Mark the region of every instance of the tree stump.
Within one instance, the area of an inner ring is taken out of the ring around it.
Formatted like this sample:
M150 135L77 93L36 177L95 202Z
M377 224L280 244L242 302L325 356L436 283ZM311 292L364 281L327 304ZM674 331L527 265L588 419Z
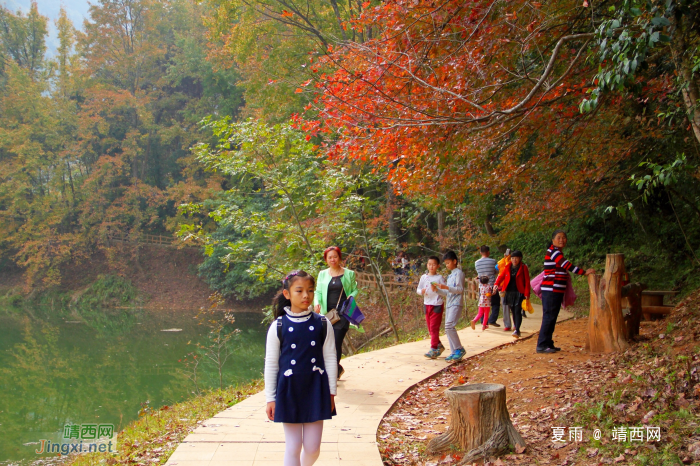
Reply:
M506 397L505 386L500 384L487 384L481 383L452 387L445 392L450 405L451 419L448 431L443 434L432 439L427 446L429 452L437 453L455 445L465 452L462 463L470 464L477 459L501 455L509 451L509 445L512 445L517 453L522 453L526 447L525 441L513 426L506 405Z
M633 340L639 336L639 332L642 313L641 294L647 287L640 283L631 283L622 287L621 296L627 298L629 304L630 314L626 319L627 327L627 335L630 340Z
M622 281L625 271L623 254L607 254L605 272L602 278L596 274L587 275L590 291L590 311L588 325L588 336L586 344L586 350L593 353L606 353L622 351L629 347L627 330L622 312Z

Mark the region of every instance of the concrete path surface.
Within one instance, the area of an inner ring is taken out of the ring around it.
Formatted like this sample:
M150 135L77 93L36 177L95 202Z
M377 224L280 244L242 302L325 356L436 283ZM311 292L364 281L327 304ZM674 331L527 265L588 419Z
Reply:
M383 466L376 442L376 432L383 417L396 400L413 385L441 370L449 364L443 361L449 350L436 360L425 359L423 355L429 348L428 339L356 355L342 360L345 373L339 382L336 403L338 415L325 422L320 457L315 464L321 466ZM205 422L186 438L167 461L166 466L270 466L283 464L284 436L282 425L268 421L265 414L265 398L261 392L227 409ZM469 357L513 341L512 334L494 326L483 332L478 325L476 331L467 328L458 332ZM535 305L535 312L522 321L521 332L524 337L540 330L541 308ZM559 321L571 317L570 313L561 311ZM443 344L447 345L447 338L441 337Z

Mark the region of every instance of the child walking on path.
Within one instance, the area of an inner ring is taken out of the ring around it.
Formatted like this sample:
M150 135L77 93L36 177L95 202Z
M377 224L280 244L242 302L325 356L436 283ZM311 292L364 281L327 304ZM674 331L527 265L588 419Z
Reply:
M439 338L439 334L442 321L443 309L444 302L441 296L435 291L431 285L433 283L445 285L446 283L443 277L437 273L440 261L437 256L430 256L428 259L428 273L421 276L416 292L424 297L424 301L426 316L426 321L431 339L431 350L424 356L430 359L436 359L445 349Z
M491 304L491 293L492 287L489 283L490 279L488 276L480 276L478 312L477 316L471 321L471 328L475 330L475 326L483 317L482 331L488 328L488 321Z
M274 299L275 320L267 333L264 379L265 377L266 413L270 420L283 423L285 435L285 449L284 466L312 466L319 457L324 420L329 420L336 414L335 403L337 380L337 360L333 328L325 318L313 312L309 306L313 303L315 282L314 278L303 271L294 271L283 280L283 289Z
M456 253L450 250L443 257L443 261L447 269L451 272L447 279L446 285L432 283L439 295L446 297L445 312L445 333L448 339L450 346L451 354L445 358L445 361L459 361L465 356L466 352L462 345L456 330L456 325L461 316L463 305L462 297L464 290L465 275L458 266L458 259Z
M485 245L480 247L481 258L475 262L475 267L478 277L487 276L489 279L489 283L492 287L497 277L497 263L494 259L490 257L490 248ZM491 307L490 318L487 324L496 327L501 327L496 321L497 321L500 308L500 297L495 293L491 298L490 309Z

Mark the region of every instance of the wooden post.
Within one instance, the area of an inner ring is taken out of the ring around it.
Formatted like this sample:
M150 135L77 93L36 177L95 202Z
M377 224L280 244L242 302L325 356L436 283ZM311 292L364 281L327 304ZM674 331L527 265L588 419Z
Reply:
M626 318L627 328L627 335L629 340L633 340L639 336L640 323L642 315L642 301L641 297L642 291L646 289L646 286L640 283L631 283L622 287L622 296L627 298L629 305L630 315Z
M509 451L509 445L512 445L517 453L522 453L526 447L525 442L512 424L506 405L505 385L480 383L452 387L445 392L450 405L451 419L448 431L432 439L427 445L428 452L435 453L448 449L452 445L458 446L465 454L461 464L469 464L478 459L500 455Z
M622 313L621 303L622 293L622 279L625 271L623 254L607 254L605 272L602 278L596 274L587 275L590 291L590 311L588 325L588 336L585 349L593 353L606 353L622 351L629 347L627 331Z

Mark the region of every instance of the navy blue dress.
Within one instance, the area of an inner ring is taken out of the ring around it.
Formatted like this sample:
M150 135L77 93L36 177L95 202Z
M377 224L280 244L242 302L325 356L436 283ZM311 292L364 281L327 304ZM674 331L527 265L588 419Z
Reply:
M293 423L310 423L322 420L329 420L337 412L331 409L331 398L329 381L323 358L323 332L322 317L312 311L308 320L304 322L294 322L285 315L279 318L282 322L282 334L278 373L274 422ZM332 331L332 327L326 323L327 331Z

